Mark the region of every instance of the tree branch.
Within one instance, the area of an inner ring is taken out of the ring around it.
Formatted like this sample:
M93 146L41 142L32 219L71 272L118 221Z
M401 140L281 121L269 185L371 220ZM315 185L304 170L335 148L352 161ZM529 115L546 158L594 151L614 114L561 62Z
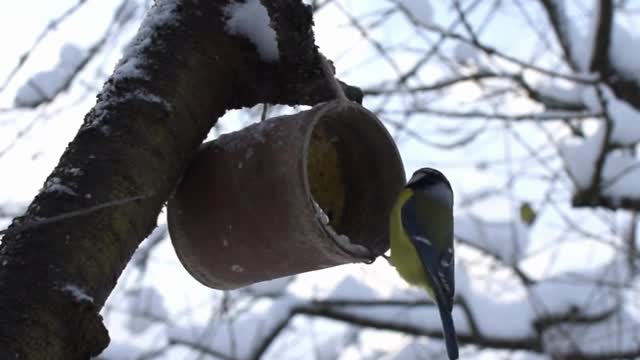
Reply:
M591 58L591 62L589 68L592 73L606 74L608 72L610 39L613 23L613 2L610 0L599 0L595 6L600 10L597 12L598 18L593 20L598 22L597 23L594 29L595 32Z
M105 85L94 108L87 114L83 125L23 217L15 220L0 245L0 337L0 359L85 359L100 353L108 344L108 336L98 313L134 251L154 227L159 212L176 185L180 176L211 127L226 110L259 103L312 104L333 98L333 87L323 74L313 40L310 14L278 14L289 9L269 6L278 29L296 29L296 41L303 39L307 52L297 54L300 47L292 38L279 38L284 61L280 64L266 64L260 60L253 45L247 39L226 34L224 8L229 1L157 0L112 76ZM101 207L116 200L135 197L141 194L154 195L115 206ZM19 223L36 223L44 219L59 219L16 231ZM84 209L98 209L80 216L64 217Z
M540 0L541 4L542 4L558 42L561 48L566 62L573 71L579 72L579 68L574 59L571 48L571 37L569 33L569 28L570 24L563 13L563 7L565 6L562 1L546 0Z

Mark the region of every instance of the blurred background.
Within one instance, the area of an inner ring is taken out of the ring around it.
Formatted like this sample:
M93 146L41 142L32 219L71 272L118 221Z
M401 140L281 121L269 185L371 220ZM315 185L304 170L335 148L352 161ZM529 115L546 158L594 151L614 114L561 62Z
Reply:
M456 198L456 300L454 311L463 359L607 359L640 357L637 215L640 204L640 173L637 156L640 127L640 65L639 2L620 0L371 0L307 0L314 10L316 44L335 65L338 78L365 91L364 105L381 119L398 144L407 174L424 165L441 169L451 180ZM141 244L102 312L113 340L100 359L445 359L438 313L423 291L408 287L386 261L336 267L224 292L205 288L184 271L171 246L163 212L156 230ZM80 126L128 42L133 37L152 0L25 0L0 5L0 153L0 229L24 212ZM262 106L228 112L209 133L211 139L258 121L264 110L271 116L297 112L308 107Z

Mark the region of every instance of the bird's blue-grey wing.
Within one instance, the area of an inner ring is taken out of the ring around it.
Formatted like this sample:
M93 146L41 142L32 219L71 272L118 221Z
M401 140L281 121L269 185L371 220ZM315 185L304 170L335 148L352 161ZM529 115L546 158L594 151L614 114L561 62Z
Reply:
M450 214L424 213L425 209L421 212L427 216L444 216L440 219L431 218L437 224L440 220L445 227L439 234L430 229L424 218L417 215L419 213L420 201L413 197L403 205L401 217L402 222L418 253L426 273L432 280L435 295L442 322L445 341L448 355L450 359L457 359L459 355L455 329L451 313L453 304L454 286L454 257L452 235L453 237L453 221ZM446 246L439 246L434 240L439 236L451 236L451 241L446 242Z
M445 305L451 311L455 289L454 270L454 260L453 241L448 241L443 245L442 238L452 237L452 224L448 223L450 215L437 212L425 208L419 198L415 196L407 201L402 208L402 222L419 255L425 269L433 280L434 284L440 291ZM428 215L435 224L439 224L440 228L436 229L428 224ZM436 239L442 239L439 243Z

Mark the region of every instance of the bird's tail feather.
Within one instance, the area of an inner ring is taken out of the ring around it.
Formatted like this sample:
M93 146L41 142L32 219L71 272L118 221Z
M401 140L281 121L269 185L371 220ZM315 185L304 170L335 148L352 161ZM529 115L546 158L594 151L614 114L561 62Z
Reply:
M456 338L456 334L453 321L451 312L450 312L442 301L437 301L443 328L443 332L447 351L450 360L458 359L459 355L458 346Z

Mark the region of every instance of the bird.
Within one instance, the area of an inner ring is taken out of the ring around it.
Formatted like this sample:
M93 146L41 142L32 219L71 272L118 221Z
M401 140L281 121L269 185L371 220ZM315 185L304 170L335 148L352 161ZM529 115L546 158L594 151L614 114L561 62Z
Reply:
M424 288L435 302L439 310L448 357L453 360L458 358L458 347L452 313L455 285L454 281L453 206L453 191L447 178L438 170L426 167L417 170L399 193L390 213L390 234L391 262L402 278L410 284Z

